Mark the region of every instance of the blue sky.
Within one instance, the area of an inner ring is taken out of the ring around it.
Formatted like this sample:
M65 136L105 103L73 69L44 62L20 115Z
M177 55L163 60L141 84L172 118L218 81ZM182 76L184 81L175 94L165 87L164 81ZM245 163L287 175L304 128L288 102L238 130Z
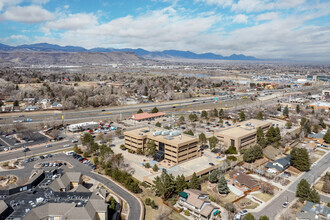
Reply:
M273 58L297 60L326 61L330 60L330 0L324 0L112 0L106 1L92 0L0 0L0 43L15 45L47 42L52 44L82 46L86 48L102 47L127 48L141 48L153 51L170 49L189 50L197 53L210 52L225 55L230 55L234 53L255 56L261 58Z

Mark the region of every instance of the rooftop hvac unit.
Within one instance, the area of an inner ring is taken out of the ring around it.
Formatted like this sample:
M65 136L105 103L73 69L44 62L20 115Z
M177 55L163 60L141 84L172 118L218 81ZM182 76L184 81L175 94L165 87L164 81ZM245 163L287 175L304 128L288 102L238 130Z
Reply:
M181 132L179 131L172 131L172 133L171 131L169 135L175 137L173 136L177 136L181 134Z
M162 135L164 136L169 135L170 131L168 130L166 131L162 131L161 134Z
M164 138L168 140L173 140L174 138L170 136L165 136Z
M158 136L162 134L162 131L155 131L154 133L153 131L153 136Z

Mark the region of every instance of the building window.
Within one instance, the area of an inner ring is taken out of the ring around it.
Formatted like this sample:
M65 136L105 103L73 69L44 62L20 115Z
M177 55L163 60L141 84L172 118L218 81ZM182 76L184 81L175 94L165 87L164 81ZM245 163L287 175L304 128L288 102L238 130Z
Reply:
M231 139L231 146L235 146L235 140Z

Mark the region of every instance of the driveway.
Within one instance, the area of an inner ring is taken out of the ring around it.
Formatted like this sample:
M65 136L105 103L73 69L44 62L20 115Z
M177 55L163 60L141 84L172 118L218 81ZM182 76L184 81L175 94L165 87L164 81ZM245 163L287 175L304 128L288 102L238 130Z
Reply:
M263 215L267 215L270 219L275 219L275 216L283 210L282 204L287 201L291 202L296 198L295 195L296 190L297 186L301 179L305 179L311 184L319 177L321 176L324 171L328 169L329 165L330 157L330 153L328 153L322 158L321 158L315 166L311 168L311 170L303 174L285 190L284 190L277 195L271 200L268 203L261 211L253 213L254 217L259 217ZM321 195L321 200L327 202L325 201L329 201L330 197L323 195Z

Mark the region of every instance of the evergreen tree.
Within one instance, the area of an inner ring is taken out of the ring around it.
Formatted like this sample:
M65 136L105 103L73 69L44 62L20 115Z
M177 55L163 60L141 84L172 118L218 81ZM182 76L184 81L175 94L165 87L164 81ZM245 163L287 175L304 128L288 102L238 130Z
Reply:
M242 111L239 113L239 117L240 121L244 121L246 118L244 111Z
M210 174L208 178L209 182L214 183L218 182L218 174L217 170L213 170Z
M154 180L153 179L154 186L153 184L153 189L156 195L162 197L164 200L164 198L168 198L170 196L175 192L176 188L175 180L172 174L169 174L165 172L161 172L163 173L159 176L156 176Z
M184 116L180 116L179 121L180 124L183 124L185 120Z
M310 189L310 185L307 181L306 179L302 179L298 184L297 186L296 193L296 197L300 198L301 201L304 201L308 199L310 195L311 190Z
M288 106L284 106L286 107L283 109L283 115L287 117L289 116L289 111Z
M200 182L198 178L197 177L196 173L194 172L192 177L189 183L189 187L193 189L200 189Z
M293 128L292 127L292 122L290 121L289 120L286 124L286 128L289 129Z
M189 116L189 120L192 122L197 121L198 120L198 116L195 114L190 114Z
M176 178L175 183L176 189L176 193L179 193L183 191L183 190L188 188L188 185L183 174L182 175L178 175Z
M293 148L291 152L290 160L290 164L294 167L301 171L308 171L310 168L310 162L308 153L306 149L304 148Z
M330 144L330 130L329 128L323 138L324 142Z
M259 126L256 133L257 139L257 144L258 144L263 148L267 146L267 142L264 136L263 129L260 127Z
M307 200L311 202L319 204L320 202L320 196L318 192L314 189L313 188L310 192L310 193Z
M94 142L93 136L89 133L85 133L82 138L82 144L85 145L89 145L91 146Z
M158 122L154 125L157 127L161 127L161 123L159 122Z
M199 136L199 142L202 146L206 144L207 143L207 139L204 133L201 133Z
M155 142L153 140L149 140L146 145L145 150L144 148L145 154L146 156L150 156L152 157L156 154L157 148Z
M117 209L117 202L114 198L114 197L111 196L109 201L109 205L110 213L114 213Z
M205 119L207 119L208 118L208 114L204 109L201 114L201 117Z
M277 137L277 133L274 127L272 125L266 133L266 138L267 144L271 144L275 142Z
M257 146L251 147L253 148L248 149L244 152L243 159L246 162L251 163L258 159L262 158L263 157L263 153L261 148L260 147L256 145Z
M151 169L155 172L157 172L159 169L157 165L158 164L154 164L153 168Z
M153 108L151 113L156 113L160 111L156 108L158 107L155 107Z
M300 114L298 113L300 113L300 108L299 103L296 107L296 113Z
M140 108L137 112L138 114L143 113L143 110L141 109Z
M218 184L218 192L221 194L228 194L229 192L229 188L227 184L227 182L224 176L221 176L219 181Z
M208 139L209 143L210 150L213 150L216 146L219 141L215 136L213 136Z
M269 220L269 217L265 215L261 216L260 216L258 220Z
M320 124L319 124L324 130L326 128L326 124L324 122L323 118L320 118Z
M250 213L246 214L243 218L243 220L256 220L254 216Z
M223 125L223 120L220 116L219 118L219 122L218 123L222 125Z
M16 107L19 106L19 101L17 100L15 100L13 105Z
M218 113L219 117L219 118L223 118L224 114L222 107L219 111L219 115Z
M279 127L276 127L275 130L275 142L277 142L281 140L281 135Z
M214 117L218 117L219 116L218 111L215 107L214 109Z
M256 115L256 119L261 120L263 120L263 113L262 112L258 112L257 117Z

